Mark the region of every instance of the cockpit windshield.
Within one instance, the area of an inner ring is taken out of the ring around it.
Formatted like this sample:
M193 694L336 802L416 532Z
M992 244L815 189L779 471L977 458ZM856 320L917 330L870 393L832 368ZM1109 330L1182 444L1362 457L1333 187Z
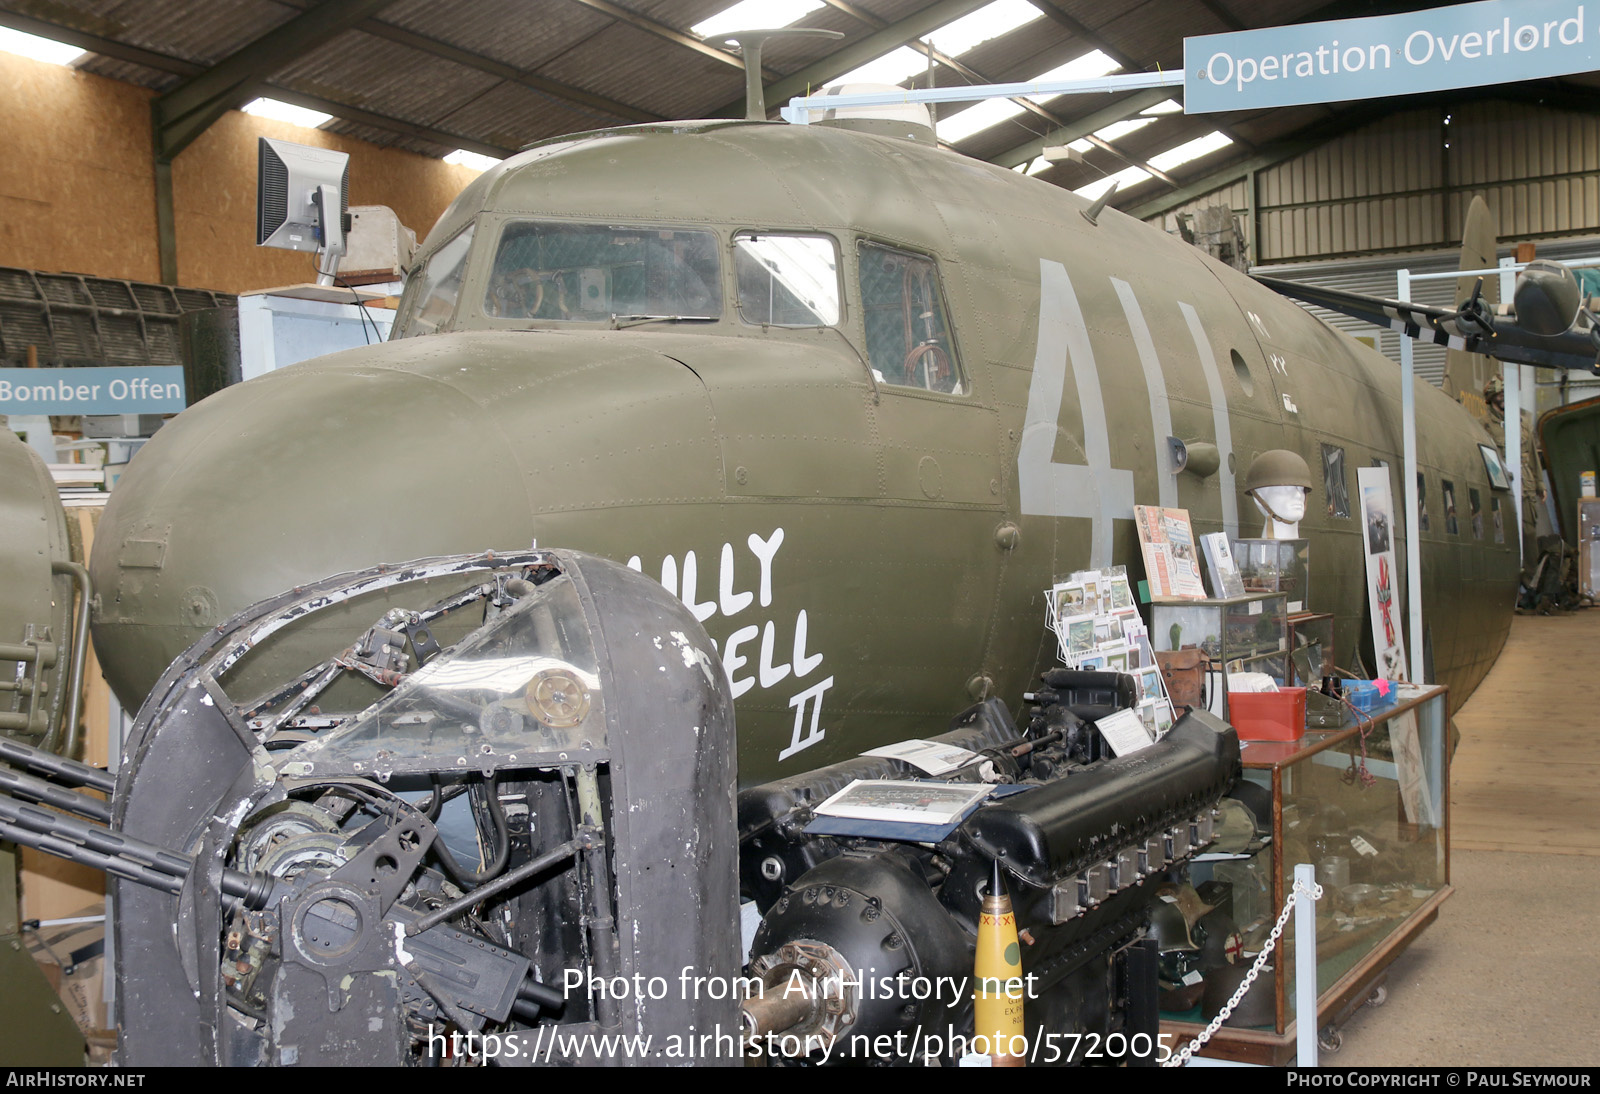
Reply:
M717 240L713 232L552 222L513 221L502 232L482 309L491 318L550 321L600 322L612 318L664 317L717 319L723 314Z

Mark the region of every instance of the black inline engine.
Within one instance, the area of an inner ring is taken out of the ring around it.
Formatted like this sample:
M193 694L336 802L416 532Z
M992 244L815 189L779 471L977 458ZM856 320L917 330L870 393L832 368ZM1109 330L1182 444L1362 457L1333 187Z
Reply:
M1122 1062L1155 1059L1157 976L1154 942L1143 938L1154 891L1212 838L1213 808L1238 777L1241 751L1233 729L1204 711L1187 714L1157 743L1120 759L1107 754L1091 720L1135 703L1125 676L1052 670L1021 735L998 699L972 707L937 741L978 754L948 781L992 784L991 798L936 842L897 840L869 831L841 836L839 822L818 815L815 807L856 780L928 778L899 760L862 757L740 793L741 891L763 913L748 969L767 989L745 1008L750 1030L767 1041L774 1061L896 1060L906 1063L951 1063L971 1041L975 941L980 911L997 865L1015 912L1027 985L1024 1012L1032 1063Z

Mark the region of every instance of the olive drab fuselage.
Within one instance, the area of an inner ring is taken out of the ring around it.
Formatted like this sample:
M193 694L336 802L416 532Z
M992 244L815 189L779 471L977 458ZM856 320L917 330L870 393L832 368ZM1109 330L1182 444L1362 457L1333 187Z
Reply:
M434 330L288 368L223 392L184 412L148 445L112 497L96 544L97 650L123 703L133 705L202 628L292 585L370 564L493 547L564 546L613 557L658 578L694 610L718 645L736 696L743 784L813 768L892 740L934 733L977 697L997 694L1016 710L1036 673L1054 659L1042 590L1069 571L1119 562L1141 577L1133 504L1185 507L1198 531L1259 535L1262 518L1242 489L1254 454L1290 448L1321 469L1323 445L1342 448L1347 469L1385 461L1400 497L1400 381L1394 364L1183 242L1110 210L1090 224L1077 197L1038 181L914 141L817 126L707 121L611 130L547 142L492 168L466 189L429 234L402 304L396 331ZM1417 384L1418 439L1432 527L1423 534L1424 604L1435 676L1464 698L1498 654L1509 625L1516 545L1445 532L1440 481L1491 496L1474 421L1440 391ZM1340 663L1357 648L1365 600L1359 512L1333 517L1319 487L1300 531L1312 541L1311 609L1334 612ZM837 267L830 326L792 326L755 312L751 287L803 249ZM672 313L600 314L639 270L540 267L540 258L609 230L620 254L670 253L678 264L665 281L626 291L641 300L671 285ZM1215 474L1172 473L1168 437L1216 444L1223 458Z

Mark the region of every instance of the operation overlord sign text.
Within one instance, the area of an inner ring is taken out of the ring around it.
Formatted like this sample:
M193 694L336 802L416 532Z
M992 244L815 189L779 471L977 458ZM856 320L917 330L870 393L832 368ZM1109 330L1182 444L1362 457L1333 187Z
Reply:
M1397 15L1287 26L1185 39L1185 111L1191 113L1274 107L1409 94L1550 77L1600 68L1600 0L1488 0Z

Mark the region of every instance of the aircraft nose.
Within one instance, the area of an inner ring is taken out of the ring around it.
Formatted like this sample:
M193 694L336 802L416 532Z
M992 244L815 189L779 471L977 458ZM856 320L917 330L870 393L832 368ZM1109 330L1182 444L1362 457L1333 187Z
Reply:
M658 473L665 448L704 443L713 451L705 391L691 371L663 355L608 340L523 336L439 336L339 354L232 387L183 412L143 449L114 492L100 524L92 566L101 602L94 638L108 678L128 709L134 709L169 662L205 630L252 603L313 579L385 562L477 550L567 545L539 532L544 521L644 496L640 477Z

